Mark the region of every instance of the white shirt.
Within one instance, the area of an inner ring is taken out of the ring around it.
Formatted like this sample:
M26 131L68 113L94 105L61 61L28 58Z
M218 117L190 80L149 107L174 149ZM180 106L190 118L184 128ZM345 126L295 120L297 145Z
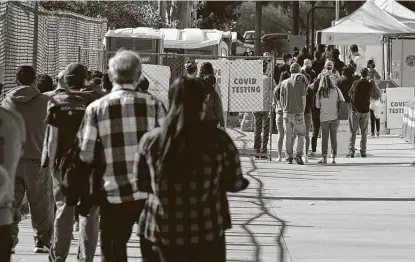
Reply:
M358 55L354 57L354 63L357 65L356 72L357 75L360 75L360 70L367 67L367 65L364 57L360 55Z

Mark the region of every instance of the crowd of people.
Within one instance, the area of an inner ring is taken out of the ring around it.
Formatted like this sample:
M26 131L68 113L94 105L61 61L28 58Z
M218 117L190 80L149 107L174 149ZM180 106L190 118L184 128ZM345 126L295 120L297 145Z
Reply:
M347 64L339 59L340 51L330 46L326 48L321 44L311 58L305 46L301 51L294 50L293 54L283 54L283 64L277 65L273 68L269 68L270 62L264 69L264 75L272 76L275 84L273 102L273 107L270 114L264 115L254 114L257 124L255 130L255 144L269 136L270 128L264 128L263 123L268 124L271 117L278 134L278 162L283 160L283 144L285 139L285 154L287 162L291 164L294 161L301 165L308 162L308 157L317 157L317 141L321 136L321 159L319 163L324 164L328 162L328 142L330 138L331 150L331 162L336 164L337 148L337 133L341 120L349 120L350 134L347 157L354 158L356 137L359 130L361 135L360 152L361 157L367 157L367 141L369 118L371 125L371 137L379 137L382 93L373 80L381 79L375 68L374 60L369 60L364 64L365 58L360 54L357 45L351 45L349 60ZM266 153L256 148L256 158L267 158ZM296 141L296 150L294 154L294 145Z
M102 262L127 262L127 245L135 224L140 238L140 248L143 261L226 261L226 246L225 231L231 227L230 211L226 193L244 190L250 185L242 173L238 150L224 129L224 121L219 92L211 63L203 63L197 77L197 64L193 61L187 61L185 67L188 75L178 78L169 89L169 107L148 92L149 81L144 77L139 55L133 51L122 50L109 60L108 73L89 72L83 64L71 63L57 77L55 87L51 77L37 74L31 66L21 66L16 73L16 87L8 92L0 107L2 148L0 160L0 262L8 262L18 243L20 209L25 193L28 199L34 233L34 253L48 253L49 261L60 262L67 260L73 234L73 226L78 217L79 225L78 261L93 262L100 233Z

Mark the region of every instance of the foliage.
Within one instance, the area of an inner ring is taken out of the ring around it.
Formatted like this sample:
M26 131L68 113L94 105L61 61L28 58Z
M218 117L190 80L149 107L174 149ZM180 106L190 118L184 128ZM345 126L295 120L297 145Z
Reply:
M68 11L91 17L102 17L108 19L108 27L113 28L140 27L149 27L158 28L167 26L160 16L157 9L157 5L150 1L41 1L40 3L42 7L48 10L57 10Z
M210 29L231 30L234 24L233 22L237 20L238 17L235 11L242 2L240 1L199 1L196 7L197 15L197 19L194 26L205 29Z

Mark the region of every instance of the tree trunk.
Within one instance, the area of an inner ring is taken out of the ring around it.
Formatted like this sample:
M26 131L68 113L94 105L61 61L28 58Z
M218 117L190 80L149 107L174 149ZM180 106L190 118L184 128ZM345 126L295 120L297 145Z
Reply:
M190 8L189 1L177 1L177 5L179 12L179 22L178 29L190 28L190 20L191 12Z
M255 56L261 56L262 54L261 38L262 24L262 3L261 1L257 1L256 3L255 22Z
M168 21L166 20L167 12L167 4L166 0L159 0L159 14L163 21L167 23Z
M298 35L299 33L299 26L300 14L299 1L292 1L293 20L292 29L292 34L294 35Z

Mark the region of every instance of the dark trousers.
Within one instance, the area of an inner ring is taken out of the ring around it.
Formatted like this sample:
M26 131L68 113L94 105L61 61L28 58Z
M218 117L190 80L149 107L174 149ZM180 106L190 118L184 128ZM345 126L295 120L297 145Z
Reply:
M312 112L312 137L311 142L312 152L316 152L317 144L317 140L319 135L320 129L320 110L318 109L313 109Z
M370 110L370 116L371 130L371 134L374 135L375 133L375 124L376 126L376 133L379 133L380 129L380 119L376 119L375 115L373 110Z
M101 218L100 222L101 236L101 240L102 262L128 262L127 249L127 243L130 238L134 224L137 222L144 206L146 199L137 201L119 204L111 204L105 201L101 204L100 209Z
M154 248L153 244L147 240L143 240L141 244L144 245L144 248L147 255L153 253L151 257L143 255L143 261L146 262L213 262L226 262L226 244L225 237L224 235L212 241L189 245L183 246L171 246L159 245Z
M3 262L10 262L11 260L11 251L13 246L12 229L12 225L2 225L4 226L0 226L0 261Z
M270 132L269 128L270 120L268 113L269 112L258 112L254 113L255 122L254 143L254 148L257 154L266 154L267 152L267 147L269 140L269 136Z

